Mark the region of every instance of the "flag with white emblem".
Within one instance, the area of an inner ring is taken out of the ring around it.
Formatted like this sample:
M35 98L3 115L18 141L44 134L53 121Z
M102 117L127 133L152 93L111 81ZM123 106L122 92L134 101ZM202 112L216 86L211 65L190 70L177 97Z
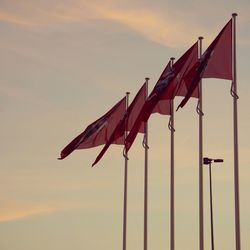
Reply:
M126 110L126 96L115 105L115 106L104 115L100 118L91 124L79 135L74 139L61 151L61 155L60 160L65 158L75 150L78 149L85 149L94 147L105 144L109 139L117 125L122 118ZM117 138L111 143L123 145L124 144L124 140L123 136Z
M187 50L171 68L167 66L160 77L151 93L146 100L134 124L134 125L125 141L125 146L127 153L136 137L143 122L147 122L151 114L155 112L154 110L159 102L163 100L167 100L167 103L174 98L177 92L179 86L182 81L180 77L184 74L180 72L186 72L186 65L190 65L190 58L194 58L197 54L197 41L192 47ZM176 77L179 75L179 80L180 81L176 81Z
M117 125L113 133L108 141L105 145L100 153L97 157L95 161L92 165L93 166L98 163L108 149L111 144L118 138L125 135L125 131L130 131L132 128L138 115L141 110L143 105L144 105L146 97L146 84L145 82L138 92L135 97L131 104L129 106L126 112L121 120ZM139 129L138 133L145 133L144 123L142 123L140 128Z
M215 78L232 80L232 18L224 27L200 58L187 74L184 80L186 81L188 88L187 94L178 107L183 107L187 103L189 99L193 94L194 91L197 87L199 83L202 78Z

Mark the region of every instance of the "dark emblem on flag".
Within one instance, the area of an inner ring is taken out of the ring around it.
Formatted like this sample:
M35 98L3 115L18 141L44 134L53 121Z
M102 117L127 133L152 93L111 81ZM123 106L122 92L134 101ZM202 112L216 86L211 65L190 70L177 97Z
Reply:
M175 75L173 70L170 70L170 71L165 74L167 75L163 75L159 80L156 86L155 87L155 91L157 95L161 93L169 84L172 79L173 79L174 75Z
M94 134L99 132L100 131L105 127L106 127L108 123L106 118L103 118L99 120L92 124L87 127L78 145L79 145L84 141L86 140Z

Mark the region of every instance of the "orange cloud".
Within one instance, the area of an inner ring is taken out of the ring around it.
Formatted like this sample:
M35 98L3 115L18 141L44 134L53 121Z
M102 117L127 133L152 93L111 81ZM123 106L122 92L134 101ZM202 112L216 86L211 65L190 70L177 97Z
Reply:
M29 19L22 16L17 15L9 13L0 12L0 22L3 21L1 22L11 23L17 25L23 26L27 26L31 27L34 26L34 23L30 20Z
M0 81L1 86L0 87L0 94L1 94L8 97L12 99L18 100L22 102L27 102L33 104L39 105L44 107L51 108L50 104L45 100L37 95L27 91L26 89L26 91L18 87L14 87L8 86L5 84L1 82Z
M115 6L118 3L111 1L106 1L102 4L97 1L92 2L76 1L71 4L67 4L53 5L48 9L46 5L36 6L26 3L27 6L23 12L0 12L0 21L2 21L30 28L34 28L53 25L60 23L64 23L79 22L83 23L90 20L97 19L109 20L111 21L120 23L139 33L147 39L165 45L174 47L185 44L188 41L187 36L192 36L192 31L187 33L183 22L179 22L169 14L164 16L159 12L148 9L136 9L127 8L123 9Z
M14 24L31 28L47 26L65 23L71 23L75 22L84 23L90 20L98 19L111 21L120 23L137 32L147 39L165 46L174 47L186 46L190 45L201 35L205 36L204 44L210 43L216 34L211 34L204 30L204 26L198 22L199 18L199 9L203 9L204 5L198 5L197 10L195 14L195 18L189 15L184 11L180 12L177 5L173 5L171 12L165 12L161 9L152 9L146 5L140 8L131 1L105 0L102 1L98 0L89 1L75 0L58 4L57 2L46 4L48 3L35 3L28 0L24 1L25 8L22 8L22 12L18 11L7 12L0 12L0 21L8 22ZM225 6L218 4L217 9ZM245 43L249 43L248 37ZM245 18L245 22L250 20ZM207 6L208 11L209 13L209 6Z
M104 19L108 19L117 22L121 23L136 31L145 37L149 40L159 43L166 46L176 47L184 44L188 42L189 44L193 43L191 41L195 40L197 35L192 31L188 33L184 31L186 30L185 24L179 22L173 18L169 15L163 17L160 13L154 12L150 10L116 10L107 8L107 9L101 8L99 11Z
M18 11L14 11L6 10L2 9L0 13L0 21L13 24L24 27L29 28L45 27L53 25L62 23L79 22L83 22L87 20L95 18L99 18L98 14L92 4L79 1L71 2L70 4L64 3L56 4L58 3L49 3L49 6L45 3L35 3L27 1L24 1L23 4L17 3L16 2L16 6L19 6Z
M59 209L55 207L43 206L37 206L35 207L17 208L9 208L5 210L1 210L0 213L0 222L12 221L24 219L30 217L37 216L39 215L52 213L58 210Z

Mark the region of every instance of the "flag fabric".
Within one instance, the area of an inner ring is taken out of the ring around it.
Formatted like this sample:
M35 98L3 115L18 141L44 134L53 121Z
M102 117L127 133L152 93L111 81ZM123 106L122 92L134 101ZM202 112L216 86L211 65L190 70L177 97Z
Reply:
M177 92L179 86L183 81L186 73L190 67L191 62L195 61L195 59L190 60L190 58L195 58L197 54L198 43L196 42L190 49L186 51L184 55L170 68L168 64L160 77L151 93L147 99L140 112L134 124L134 125L125 141L125 147L127 152L133 143L138 133L140 127L142 123L147 121L153 112L158 112L156 109L156 105L160 103L158 102L164 100L169 100L173 99ZM166 109L164 114L169 114Z
M126 112L123 116L123 117L119 122L116 127L109 139L106 143L102 150L97 157L95 161L92 165L92 167L98 163L105 153L109 147L117 138L124 137L125 130L126 131L130 131L134 125L135 121L138 116L141 109L145 102L146 96L146 90L147 86L146 81L136 95L134 99L130 105L129 106ZM142 123L140 127L138 132L143 133L145 133L144 123Z
M170 113L170 101L166 99L167 100L159 100L157 104L155 106L152 112L153 113L158 113L164 115L169 115ZM170 73L171 69L171 63L169 60L169 62L162 73L159 79L161 79L162 78L169 73ZM156 85L160 83L160 82L158 79L158 83L157 81Z
M232 80L232 74L233 76L232 67L232 18L227 24L224 29L224 30L217 43L212 53L212 55L209 60L209 62L205 70L202 78L217 78L221 79Z
M126 110L126 97L122 98L117 104L104 115L100 118L91 124L79 135L74 139L62 150L59 158L58 159L62 160L70 154L77 149L83 149L92 148L101 145L105 144L109 139L117 125L122 118ZM117 138L111 143L117 144L124 145L124 139L122 136Z
M175 92L173 97L178 96L185 96L187 93L187 86L185 81L184 78L187 72L194 66L198 59L198 42L193 46L191 55L187 58L187 60L174 80L175 81L174 86L175 84ZM171 99L167 96L162 95L161 100L159 100L152 112L153 113L159 113L163 115L170 115L171 103ZM169 62L165 68L160 78L165 74L171 70L171 62ZM198 98L198 88L196 88L196 90L192 93L192 97L194 97ZM159 81L156 83L159 84Z
M137 93L133 100L129 106L126 113L127 113L127 127L126 131L130 131L132 128L144 104L146 99L147 89L147 82L145 82ZM140 133L145 133L145 128L144 123L142 123L139 130Z
M186 84L187 82L188 89L187 93L177 109L184 106L192 95L194 91L197 87L202 77L209 78L232 79L232 18L224 27L200 58L197 62L187 74L185 78Z

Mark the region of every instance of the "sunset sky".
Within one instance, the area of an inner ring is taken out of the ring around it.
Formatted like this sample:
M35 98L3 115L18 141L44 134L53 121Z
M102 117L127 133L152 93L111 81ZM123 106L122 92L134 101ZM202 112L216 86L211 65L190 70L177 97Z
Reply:
M179 58L200 36L204 37L203 47L206 48L231 17L232 12L237 12L237 65L239 101L239 132L241 236L242 250L250 247L250 157L250 109L249 59L250 55L250 0L220 0L216 1L176 0L141 1L137 0L66 0L62 1L14 0L0 0L0 99L1 122L0 207L0 250L73 250L92 249L118 250L122 248L122 221L124 160L122 156L122 146L112 145L100 163L93 169L91 165L102 147L76 151L63 161L57 161L61 149L90 124L105 113L130 90L130 101L144 82L145 77L150 77L149 86L150 91L171 57ZM214 165L213 176L215 249L235 250L234 231L234 210L232 98L230 94L231 81L207 79L203 81L204 105L204 156L225 159L223 164ZM195 111L197 100L192 98L184 108L175 113L176 229L176 250L199 249L198 193L198 116ZM169 117L153 114L149 121L149 198L148 249L169 249L169 190L170 134L167 126ZM131 149L129 156L127 250L143 249L143 196L144 152L141 144L142 138L140 134ZM210 233L208 169L204 167L204 219L205 249L210 249ZM181 98L176 98L175 105L180 104Z

